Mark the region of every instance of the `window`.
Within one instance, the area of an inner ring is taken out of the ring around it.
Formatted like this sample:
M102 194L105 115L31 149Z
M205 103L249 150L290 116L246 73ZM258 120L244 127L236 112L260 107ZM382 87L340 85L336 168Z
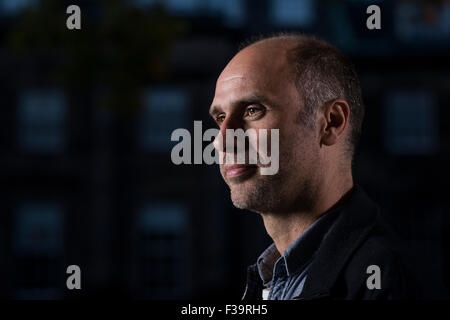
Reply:
M57 203L27 203L19 206L15 216L15 228L14 237L15 235L14 247L16 254L20 256L54 256L60 254L63 248L63 210Z
M157 4L161 4L169 11L176 14L192 14L201 9L201 4L202 6L204 0L132 0L133 4L139 7L148 7Z
M168 9L173 12L182 14L184 13L188 14L190 13L194 13L200 9L203 1L201 0L166 0L165 2Z
M218 14L223 16L225 24L231 27L235 27L239 26L244 22L245 16L244 0L229 0L225 1L221 0L167 0L163 1L153 0L132 0L133 4L138 7L144 8L160 3L170 12L179 15L196 16L207 15L214 15Z
M243 0L230 0L226 1L220 0L212 0L208 1L209 9L212 13L217 12L223 16L225 24L231 27L239 27L244 23L246 14L244 5Z
M385 133L384 138L385 144L389 152L393 154L417 154L417 155L434 153L438 147L438 134L439 130L438 113L435 96L430 92L422 90L416 91L395 91L387 95L385 107Z
M271 5L272 5L271 14L272 21L274 25L282 27L307 27L311 26L314 22L315 18L315 5L313 0L272 0Z
M429 42L434 41L440 42L445 45L448 45L448 39L450 35L450 3L446 2L440 3L432 3L406 2L404 1L397 4L395 8L395 17L394 21L395 25L395 32L400 39L406 42L416 42L418 46L423 47L423 41Z
M66 145L65 126L67 107L64 95L60 90L52 89L38 89L34 90L27 90L20 93L18 107L18 136L19 150L34 153L58 153L63 151Z
M174 130L180 128L189 128L190 114L188 108L188 98L186 93L183 89L169 88L163 89L150 89L145 91L144 96L144 108L140 123L139 137L141 148L147 151L156 152L169 152L176 143L171 141L171 135Z
M186 297L188 290L187 276L189 271L188 252L188 237L187 233L188 223L187 210L182 204L164 203L150 204L144 205L138 214L137 219L137 228L140 234L139 238L140 260L144 296L148 298L182 298Z
M36 5L40 2L37 0L0 0L0 12L4 14L15 14L22 10L28 6Z
M13 272L14 286L14 298L19 299L56 299L61 297L61 293L60 289L64 284L63 279L65 275L61 270L64 270L61 261L62 253L64 248L63 233L64 228L63 209L59 204L51 202L43 202L35 203L32 202L20 204L15 212L13 226L14 230L13 235L14 268Z

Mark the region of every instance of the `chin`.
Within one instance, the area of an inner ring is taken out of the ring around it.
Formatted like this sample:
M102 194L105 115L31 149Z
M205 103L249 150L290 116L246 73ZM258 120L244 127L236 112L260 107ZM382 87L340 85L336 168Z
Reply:
M232 199L233 204L236 208L244 210L246 210L257 213L262 213L269 212L273 211L272 206L268 205L267 203L263 203L259 202L257 203L253 201L248 199L244 199L240 198L241 199Z
M234 178L226 181L231 191L231 199L235 207L256 212L267 212L267 210L271 210L275 207L277 207L282 196L282 185L280 182L280 177L276 176L265 176L253 175L241 180L239 180Z
M252 201L253 199L252 194L255 193L251 191L251 189L246 186L242 185L245 183L241 183L239 184L230 184L231 198L232 202L234 206L240 209L250 209L254 201Z
M260 212L265 210L268 206L268 202L272 202L267 200L271 197L265 197L263 193L260 192L261 189L259 188L252 189L246 188L233 187L231 191L231 199L233 204L236 208L248 210L256 212Z
M248 210L256 212L257 210L254 205L253 205L246 199L238 198L240 199L234 199L232 196L232 202L235 207L239 209L246 210Z

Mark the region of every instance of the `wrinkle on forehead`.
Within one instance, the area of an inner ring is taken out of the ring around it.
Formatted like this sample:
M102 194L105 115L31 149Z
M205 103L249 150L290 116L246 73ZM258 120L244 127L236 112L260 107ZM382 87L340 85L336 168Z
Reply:
M241 75L232 75L234 76L230 76L223 79L219 79L219 82L223 82L236 79L242 79L245 77Z

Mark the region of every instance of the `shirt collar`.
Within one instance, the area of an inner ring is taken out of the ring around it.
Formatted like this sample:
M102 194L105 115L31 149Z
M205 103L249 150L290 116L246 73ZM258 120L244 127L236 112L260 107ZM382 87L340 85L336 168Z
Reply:
M276 247L274 243L272 243L259 257L257 261L257 267L259 275L263 282L264 287L270 286L272 278L274 266L281 256Z
M281 256L273 242L257 259L257 269L264 286L270 286L275 270L280 270L288 276L301 271L310 263L313 258L314 254L319 247L322 240L330 228L337 215L340 210L340 206L332 209L320 217L311 225L295 240L291 243Z

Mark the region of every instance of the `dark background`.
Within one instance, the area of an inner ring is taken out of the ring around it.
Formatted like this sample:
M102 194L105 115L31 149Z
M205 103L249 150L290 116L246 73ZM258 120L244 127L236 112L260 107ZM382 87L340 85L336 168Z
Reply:
M176 128L186 128L193 132L193 120L203 120L203 129L214 126L207 113L214 94L215 80L229 59L235 54L239 43L250 36L279 31L302 31L315 34L337 46L353 60L360 76L366 112L363 134L355 162L355 179L383 209L383 214L402 238L417 261L412 266L428 285L427 298L440 296L439 285L450 288L449 221L450 208L448 193L450 149L450 78L449 67L450 41L450 1L180 0L78 1L0 0L0 296L9 299L56 299L103 298L164 299L242 297L247 268L270 242L258 215L234 209L216 165L172 165L170 133ZM81 266L82 290L66 289L66 267L73 264ZM368 30L366 9L372 3L381 7L382 30ZM72 3L81 7L81 30L68 30L66 9Z

